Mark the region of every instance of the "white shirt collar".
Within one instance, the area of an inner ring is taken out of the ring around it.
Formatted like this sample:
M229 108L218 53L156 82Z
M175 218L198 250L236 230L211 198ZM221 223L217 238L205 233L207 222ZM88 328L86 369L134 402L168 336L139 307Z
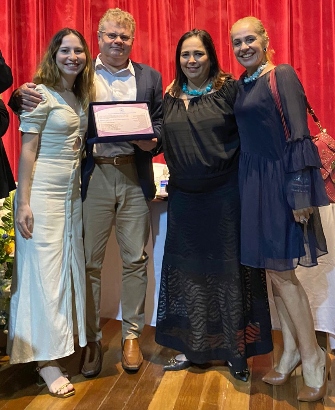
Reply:
M119 73L121 73L127 70L129 71L131 75L135 76L135 71L132 63L130 59L128 61L128 66L114 73L112 73L111 72L108 68L102 61L100 57L101 54L99 54L96 59L95 64L95 69L105 69L110 72L111 74L116 75Z

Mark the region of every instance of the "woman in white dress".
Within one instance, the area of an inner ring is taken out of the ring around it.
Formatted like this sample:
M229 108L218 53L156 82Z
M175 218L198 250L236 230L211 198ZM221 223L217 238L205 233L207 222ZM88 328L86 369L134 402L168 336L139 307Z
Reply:
M83 36L75 30L66 28L55 34L34 77L34 82L38 84L37 89L43 96L43 100L32 112L24 111L21 116L22 146L19 167L19 173L15 215L16 235L16 264L12 287L8 349L11 363L38 362L37 370L46 383L51 394L57 397L69 397L75 393L74 387L62 373L56 360L71 355L74 351L74 323L77 323L80 346L86 346L85 325L85 268L82 235L82 208L80 196L80 165L85 132L87 127L87 109L89 101L93 98L93 80L94 74L90 54Z

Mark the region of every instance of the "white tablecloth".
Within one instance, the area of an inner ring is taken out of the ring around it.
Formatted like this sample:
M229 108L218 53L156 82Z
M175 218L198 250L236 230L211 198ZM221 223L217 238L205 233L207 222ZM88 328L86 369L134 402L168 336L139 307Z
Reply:
M167 202L156 200L150 203L151 215L151 233L146 251L149 256L148 269L148 284L145 311L145 317L146 323L155 327L156 321L156 316L160 279L161 267L166 231ZM116 240L114 226L107 245L106 253L102 271L101 298L101 317L121 319L120 297L121 291L121 280L122 264L119 252L119 248Z
M328 254L323 256L318 259L319 265L311 268L306 268L299 266L296 271L297 276L304 288L309 299L315 324L315 329L321 331L329 333L329 341L331 349L335 349L335 204L330 204L332 205L320 208L320 213L323 227L327 242ZM268 285L270 304L273 328L279 329L280 325L273 299L271 290Z

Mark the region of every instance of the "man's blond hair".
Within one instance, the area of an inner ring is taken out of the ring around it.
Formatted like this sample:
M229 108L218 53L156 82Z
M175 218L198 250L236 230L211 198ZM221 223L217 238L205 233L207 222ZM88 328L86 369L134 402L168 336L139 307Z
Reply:
M132 15L129 13L120 9L121 8L116 8L112 9L108 9L102 17L99 22L98 28L100 32L104 30L104 23L108 21L113 21L117 23L122 26L124 26L130 29L133 36L134 36L135 31L136 27L136 23Z

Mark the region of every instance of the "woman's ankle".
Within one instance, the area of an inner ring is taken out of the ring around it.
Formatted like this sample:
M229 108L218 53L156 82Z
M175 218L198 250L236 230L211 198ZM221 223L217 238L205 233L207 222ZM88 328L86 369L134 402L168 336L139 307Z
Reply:
M324 372L326 364L326 354L327 356L326 350L323 350L319 345L317 351L314 355L310 355L307 359L302 361L303 372L303 376L305 384L310 387L319 388L323 384L324 380Z
M68 378L64 376L57 362L58 361L39 361L37 370L39 374L43 379L47 385L50 392L53 393L58 393L63 394L73 390L73 385L69 382ZM60 387L65 386L63 385L67 385L60 391L59 392Z
M175 356L175 360L180 361L188 361L188 360L184 354L179 354Z
M300 353L298 349L297 349L293 351L284 351L277 365L276 367L275 365L275 370L279 372L279 373L286 374L291 372L301 360Z

